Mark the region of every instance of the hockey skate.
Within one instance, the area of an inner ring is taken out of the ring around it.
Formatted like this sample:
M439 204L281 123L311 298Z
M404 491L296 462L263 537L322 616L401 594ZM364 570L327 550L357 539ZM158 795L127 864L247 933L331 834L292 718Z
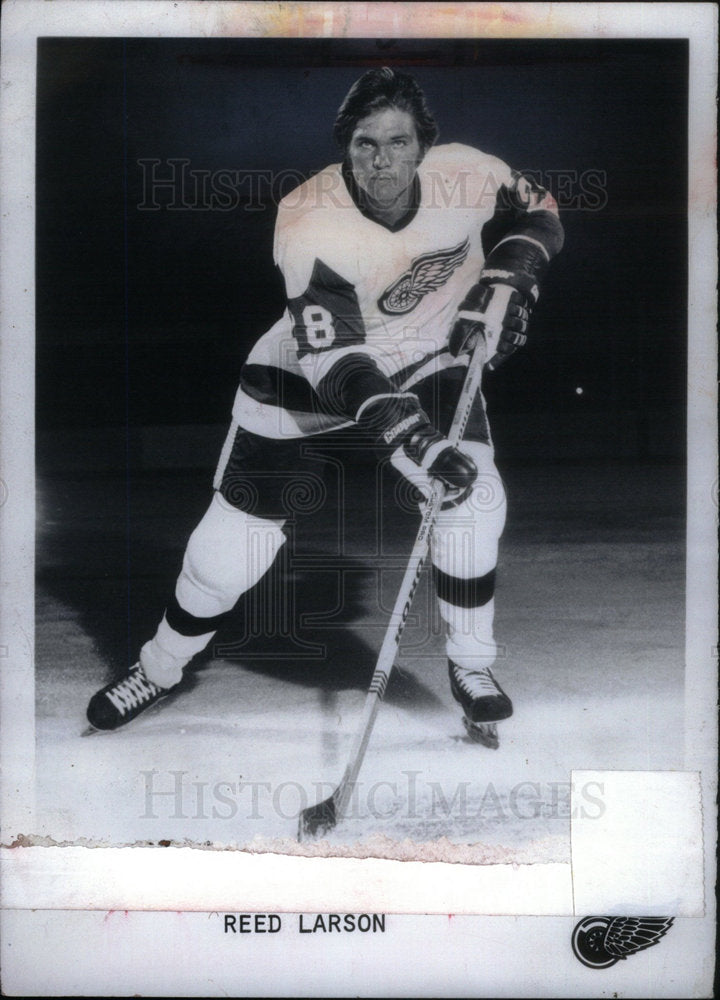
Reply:
M170 693L171 689L158 687L147 678L141 665L137 663L130 670L127 676L104 687L91 698L87 710L87 718L90 726L82 735L90 735L98 731L103 732L113 731L131 721Z
M497 750L499 744L497 722L510 717L513 713L513 707L510 699L497 683L489 667L465 668L449 660L449 673L452 695L464 709L463 723L469 738L473 741Z

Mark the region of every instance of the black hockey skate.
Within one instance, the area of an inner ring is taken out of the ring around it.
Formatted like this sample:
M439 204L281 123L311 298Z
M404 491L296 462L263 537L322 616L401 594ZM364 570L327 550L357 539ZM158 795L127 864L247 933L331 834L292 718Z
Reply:
M112 731L131 721L141 713L170 693L170 689L158 687L147 678L140 663L136 663L130 670L127 676L118 681L110 683L95 694L90 700L87 711L87 718L91 727L82 735L89 735L97 731Z
M463 668L449 660L449 674L452 694L462 707L465 713L463 721L466 731L471 740L496 750L499 745L496 723L513 715L513 707L510 699L497 683L489 667Z

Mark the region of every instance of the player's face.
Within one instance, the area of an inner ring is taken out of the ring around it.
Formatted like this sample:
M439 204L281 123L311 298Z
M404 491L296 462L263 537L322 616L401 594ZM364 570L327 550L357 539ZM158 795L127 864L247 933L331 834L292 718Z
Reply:
M372 113L359 121L351 137L348 154L355 181L365 193L371 204L382 213L392 212L394 206L402 207L422 156L422 152L413 117L408 112L394 108L387 108Z

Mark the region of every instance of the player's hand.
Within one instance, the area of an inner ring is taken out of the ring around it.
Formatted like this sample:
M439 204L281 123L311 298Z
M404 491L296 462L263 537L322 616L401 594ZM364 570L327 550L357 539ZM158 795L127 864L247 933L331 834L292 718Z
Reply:
M408 477L424 496L428 491L423 487L422 478L439 479L453 497L466 495L477 478L478 470L473 460L452 444L426 419L415 427L402 446L402 452L414 465L420 476L408 474L395 452L391 459L396 467Z
M501 283L482 280L473 286L459 307L458 316L450 333L449 344L450 352L456 357L473 351L479 338L486 336L485 327L481 319L488 309L496 288ZM526 333L534 300L520 290L513 289L506 307L500 334L494 346L494 353L486 366L492 371L527 341Z
M413 394L390 394L373 398L363 408L357 425L374 439L376 448L381 455L389 455L392 464L419 492L418 500L428 497L432 488L432 479L439 479L445 486L453 502L461 502L470 490L478 474L476 464L433 426Z
M431 495L434 480L440 480L446 488L446 502L453 506L463 502L468 495L477 476L477 467L471 458L453 445L428 424L428 435L438 447L428 448L428 459L419 464L409 456L407 450L403 447L398 448L390 457L392 464L412 486L414 499L419 504L425 502Z

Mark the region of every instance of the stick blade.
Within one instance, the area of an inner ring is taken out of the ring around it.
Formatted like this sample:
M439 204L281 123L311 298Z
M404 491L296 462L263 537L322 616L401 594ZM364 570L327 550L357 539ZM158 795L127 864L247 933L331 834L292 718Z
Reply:
M335 793L328 798L301 811L298 824L298 841L320 837L336 826L338 819L336 808Z

